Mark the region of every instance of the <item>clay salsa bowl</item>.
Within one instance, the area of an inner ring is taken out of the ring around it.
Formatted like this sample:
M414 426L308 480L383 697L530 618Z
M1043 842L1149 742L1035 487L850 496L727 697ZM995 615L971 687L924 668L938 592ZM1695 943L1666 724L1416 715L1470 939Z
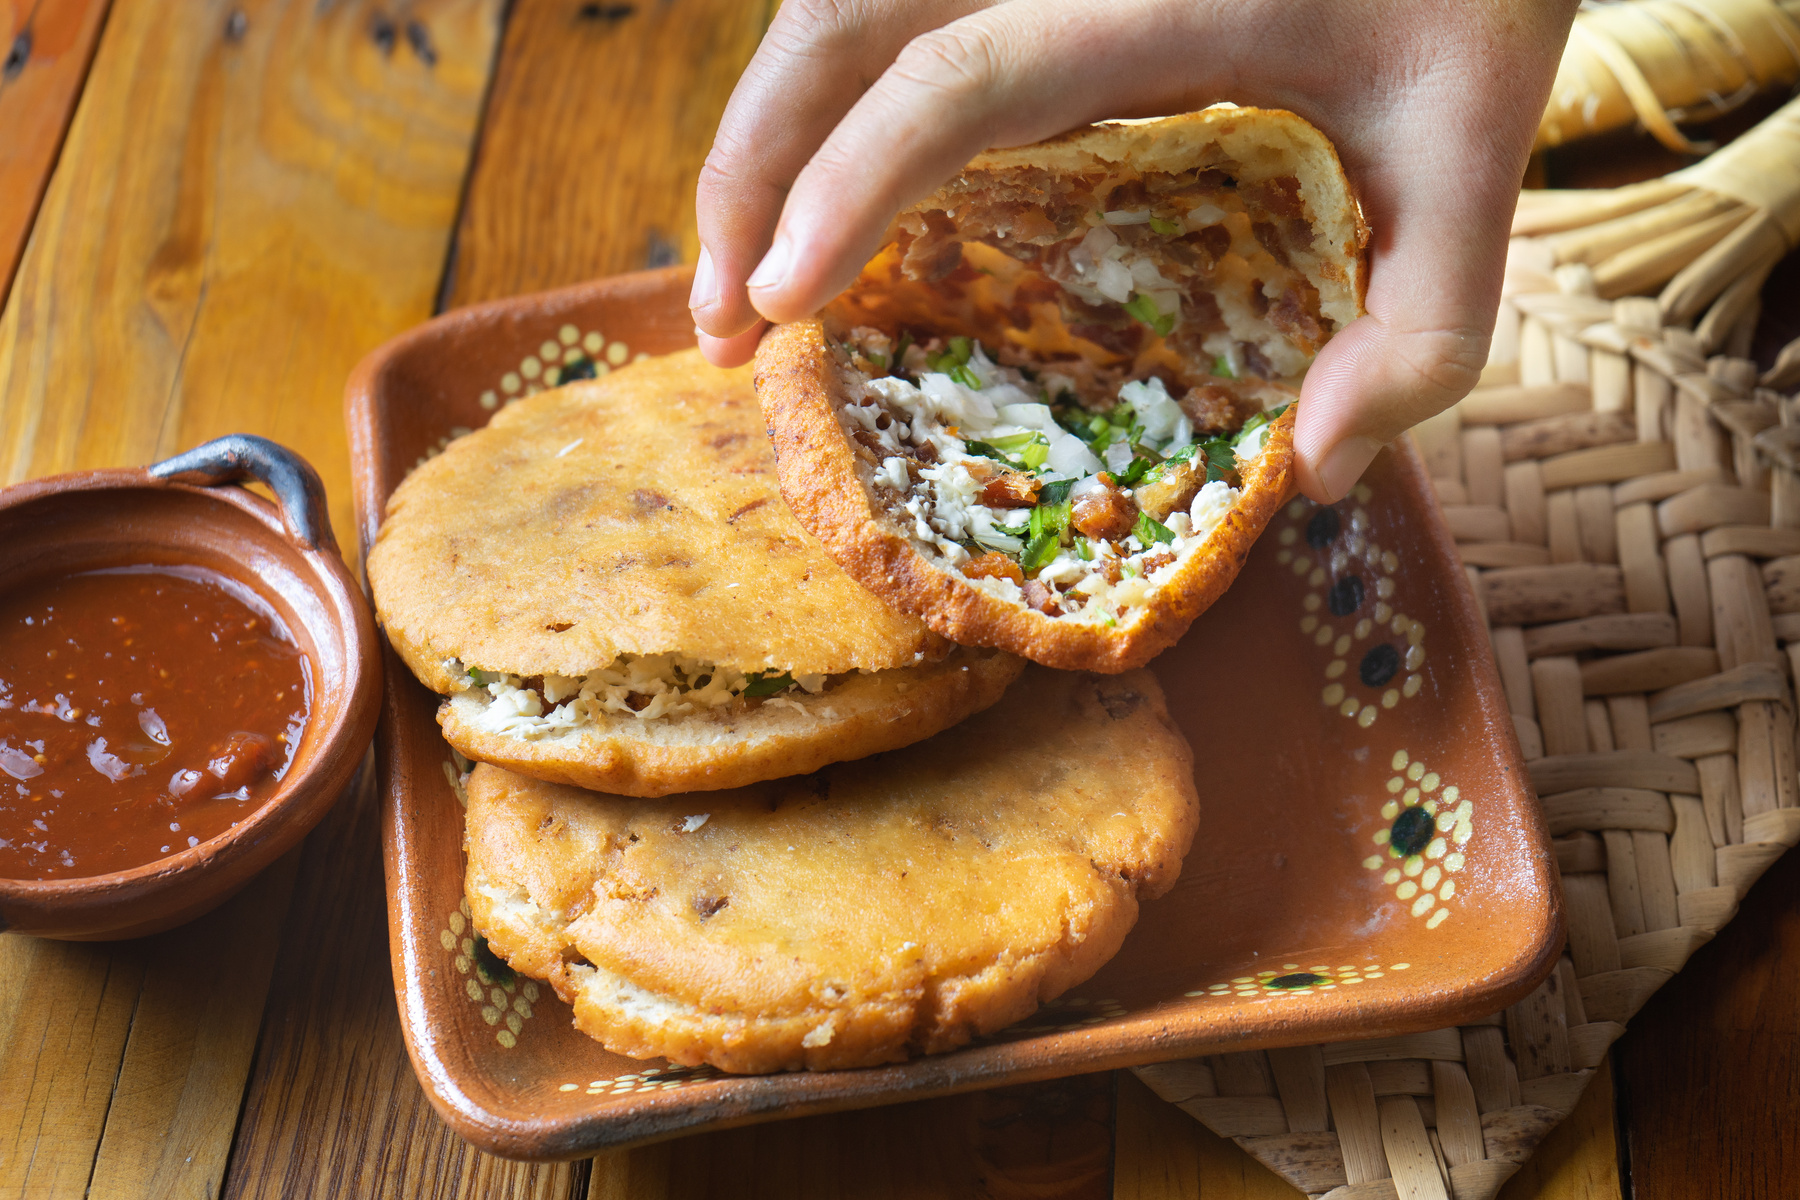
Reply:
M299 746L272 796L235 826L196 846L134 868L86 877L46 880L0 879L0 930L73 940L117 939L154 933L196 917L224 901L312 829L351 780L372 737L379 710L381 676L374 623L359 587L340 556L327 521L322 487L313 469L292 452L264 439L234 434L147 468L102 470L44 478L0 490L0 594L15 593L66 574L132 563L207 567L251 589L281 617L307 659L311 707ZM249 476L275 493L277 505L230 483Z

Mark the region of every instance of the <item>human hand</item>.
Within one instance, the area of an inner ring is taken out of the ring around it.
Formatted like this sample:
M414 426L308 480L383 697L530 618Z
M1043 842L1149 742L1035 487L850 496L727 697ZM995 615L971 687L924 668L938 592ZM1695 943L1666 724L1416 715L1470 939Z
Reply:
M1575 0L1507 0L1460 6L1433 0L1004 0L786 0L731 98L701 177L697 200L702 249L691 304L704 353L721 366L748 361L765 321L793 321L816 311L852 281L899 209L928 195L983 149L1027 144L1095 120L1190 111L1221 100L1296 111L1333 138L1372 231L1367 311L1323 348L1305 380L1296 436L1296 468L1302 492L1325 503L1345 495L1383 444L1469 391L1485 362L1520 178L1575 8Z

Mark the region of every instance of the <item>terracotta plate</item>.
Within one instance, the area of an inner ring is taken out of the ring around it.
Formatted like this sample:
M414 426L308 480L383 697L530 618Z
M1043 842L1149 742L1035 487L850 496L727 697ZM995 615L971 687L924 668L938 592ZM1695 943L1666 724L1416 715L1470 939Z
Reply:
M1092 980L1005 1033L952 1054L866 1071L741 1077L613 1056L573 1029L570 1012L547 988L514 976L474 939L462 898L462 827L456 765L434 722L435 699L393 659L379 739L393 968L409 1050L429 1095L452 1127L482 1148L517 1157L578 1157L609 1146L707 1128L1235 1049L1363 1038L1443 1027L1492 1013L1525 994L1549 969L1562 932L1550 852L1487 647L1484 628L1414 454L1386 451L1352 497L1327 510L1297 500L1275 519L1232 591L1154 665L1196 753L1203 825L1177 887L1147 907L1120 954ZM358 367L347 401L363 544L374 535L386 497L409 469L516 395L692 344L683 270L622 277L451 313L388 344Z

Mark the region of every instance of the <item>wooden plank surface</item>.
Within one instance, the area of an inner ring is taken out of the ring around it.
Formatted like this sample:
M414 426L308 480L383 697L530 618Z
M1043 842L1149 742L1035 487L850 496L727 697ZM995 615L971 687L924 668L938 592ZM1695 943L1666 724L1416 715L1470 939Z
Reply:
M1800 1195L1800 965L1800 854L1789 853L1752 887L1734 920L1643 1008L1619 1044L1626 1090L1624 1108L1633 1194L1640 1200L1682 1200L1693 1196L1766 1197Z
M774 0L638 0L597 4L585 0L519 0L510 14L446 292L451 306L542 289L614 273L695 260L698 250L693 198L698 175L729 94L775 9Z
M110 0L9 0L0 10L0 129L6 132L0 139L0 298L6 295L85 79Z
M500 0L422 0L407 10L417 38L398 37L376 2L319 5L304 0L117 0L0 324L0 478L9 481L71 469L146 462L226 432L251 429L301 450L318 467L332 499L334 524L346 542L353 529L340 392L350 367L376 343L430 315L491 58Z

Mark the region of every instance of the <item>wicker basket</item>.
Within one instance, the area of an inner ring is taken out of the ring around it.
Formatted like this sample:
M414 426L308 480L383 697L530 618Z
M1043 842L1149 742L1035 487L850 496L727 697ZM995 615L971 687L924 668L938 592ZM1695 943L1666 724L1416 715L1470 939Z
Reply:
M1800 431L1795 401L1761 385L1793 386L1793 365L1760 379L1752 361L1704 354L1694 332L1663 328L1656 300L1553 293L1511 297L1513 361L1489 373L1497 381L1414 431L1478 596L1483 600L1503 684L1549 823L1567 898L1569 945L1555 972L1526 1000L1477 1024L1382 1040L1217 1055L1138 1069L1144 1082L1309 1194L1340 1200L1492 1196L1572 1107L1630 1018L1735 912L1748 887L1800 836L1800 792L1790 674L1800 657ZM1800 343L1782 361L1800 364Z

